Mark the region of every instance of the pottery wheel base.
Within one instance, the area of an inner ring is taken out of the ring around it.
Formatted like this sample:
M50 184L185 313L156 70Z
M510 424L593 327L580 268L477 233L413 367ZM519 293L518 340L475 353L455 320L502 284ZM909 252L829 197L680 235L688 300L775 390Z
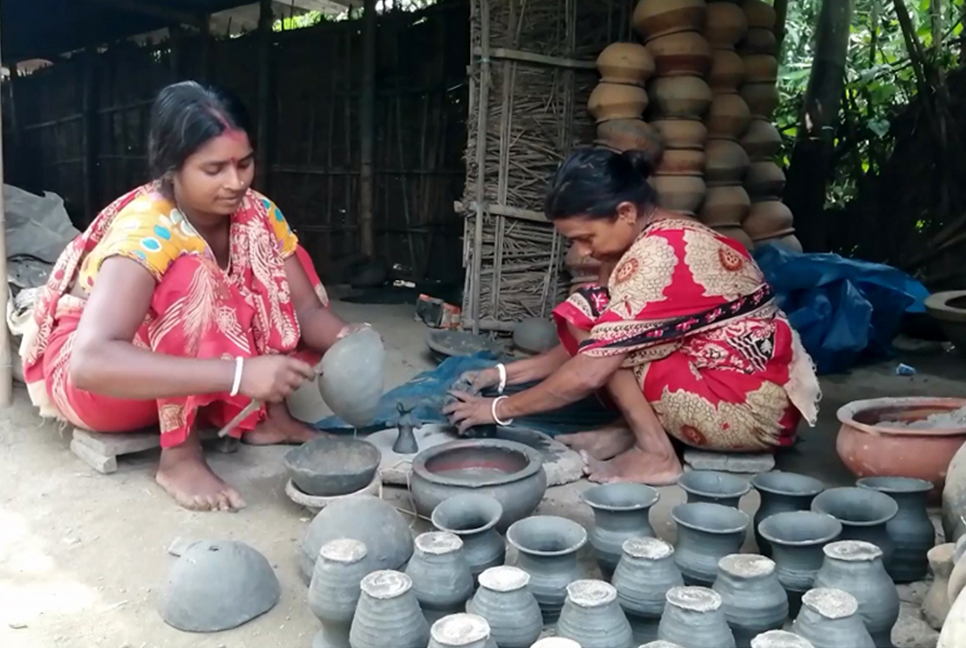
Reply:
M368 495L376 497L380 497L380 493L383 483L378 471L369 485L353 493L337 496L312 496L305 493L298 488L290 479L286 484L285 490L286 494L293 502L313 511L318 512L327 506L336 502L362 495Z

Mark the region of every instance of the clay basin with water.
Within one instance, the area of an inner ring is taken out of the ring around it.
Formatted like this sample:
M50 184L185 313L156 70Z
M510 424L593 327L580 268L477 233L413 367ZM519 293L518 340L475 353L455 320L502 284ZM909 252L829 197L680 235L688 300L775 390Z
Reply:
M547 487L547 480L540 452L523 444L497 439L475 439L455 441L430 448L418 454L414 459L410 486L417 512L421 515L429 517L437 505L450 497L465 493L478 493L488 495L498 501L504 509L497 527L502 533L513 523L531 514L540 503Z
M371 483L381 460L381 454L375 446L366 441L349 437L321 437L292 449L285 455L284 462L295 486L307 495L325 497L344 495L359 491Z

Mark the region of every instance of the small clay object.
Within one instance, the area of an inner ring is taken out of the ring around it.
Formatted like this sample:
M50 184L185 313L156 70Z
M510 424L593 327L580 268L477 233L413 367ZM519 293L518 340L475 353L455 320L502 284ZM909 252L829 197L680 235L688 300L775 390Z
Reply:
M720 595L710 589L702 587L674 587L666 595L667 605L659 626L659 638L679 645L683 648L735 648L736 644L733 634L726 621Z
M467 604L467 611L485 618L490 625L492 637L500 648L529 648L539 637L543 628L543 618L538 603L529 589L530 575L517 567L501 565L487 569L479 576L479 587L473 597Z
M815 648L808 640L793 633L782 630L770 630L755 637L751 642L750 647L753 648Z
M472 614L458 613L443 618L435 622L431 628L428 648L486 648L495 647L495 643L491 641L491 630L487 621L483 618Z
M380 335L373 329L362 329L345 337L328 349L321 362L322 373L319 379L319 388L323 399L333 412L347 423L357 428L362 428L372 423L383 391L385 364L385 349Z
M933 575L933 581L923 600L922 609L924 619L931 627L937 631L941 629L950 610L951 604L948 591L949 579L953 569L953 543L946 543L932 548L928 553L930 569Z
M474 585L472 575L463 555L462 542L458 536L447 532L429 532L419 535L415 540L415 551L407 566L405 573L412 580L413 590L428 622L432 623L447 615L463 610L466 602L473 593Z
M575 640L585 648L633 648L635 644L629 622L618 604L616 589L608 583L598 580L579 580L567 585L567 596L557 624L557 635Z
M688 503L707 502L737 508L741 498L751 490L751 485L746 479L730 474L717 471L705 470L694 470L682 474L677 483L687 494Z
M396 407L399 417L397 422L398 434L392 449L396 454L405 455L416 454L420 448L414 434L414 429L419 425L412 413L415 408L414 404L408 407L402 402L397 402Z
M623 556L611 580L617 590L618 601L628 618L636 642L643 643L657 638L658 626L666 604L666 594L671 589L684 584L680 571L674 561L674 549L668 542L657 538L645 537L628 539L623 544Z
M247 544L235 541L199 541L188 547L174 565L161 593L160 614L166 623L180 630L191 632L217 632L237 627L271 610L279 600L281 591L279 581L266 558Z
M898 505L899 509L895 517L887 523L886 529L894 547L893 555L885 564L886 570L896 583L908 583L924 579L928 570L927 552L935 545L936 532L927 512L928 497L933 488L932 483L924 480L904 477L869 477L858 480L857 486L876 490L892 497Z
M737 140L746 133L751 121L751 113L745 101L738 94L715 94L705 120L708 128L710 137L714 139L730 139Z
M458 535L463 542L463 554L475 580L488 568L503 565L506 551L505 541L496 529L503 513L502 505L495 499L486 495L473 493L450 497L439 504L433 511L431 519L435 528Z
M413 592L411 579L404 574L394 571L376 571L366 576L361 583L361 594L350 629L350 648L426 648L430 639L430 628Z
M596 65L603 82L644 86L645 82L655 73L655 65L652 57L646 48L638 43L622 42L609 44L597 58Z
M593 548L599 565L605 578L610 579L623 555L623 545L626 540L633 538L654 537L655 533L649 521L649 511L660 499L660 493L650 486L626 483L593 486L582 493L582 499L594 511L595 527L590 533L590 543Z
M740 142L753 161L767 160L777 154L780 149L782 141L781 135L776 128L770 121L759 118L753 118Z
M719 575L712 588L722 597L725 617L734 634L738 648L749 648L752 639L765 631L781 629L789 613L788 597L777 577L775 563L766 557L749 554L732 554L719 561Z
M323 546L316 564L309 590L309 604L313 613L324 625L313 641L313 648L349 648L349 630L361 592L360 587L361 580L368 574L367 551L365 544L356 540L342 539L333 541Z
M861 540L877 546L883 552L883 561L887 562L893 553L894 547L886 525L898 514L898 505L892 497L870 489L854 487L829 489L817 496L812 503L811 510L831 515L840 521L843 527L840 540Z
M678 505L672 509L671 516L677 525L678 536L675 546L675 560L683 575L686 583L709 586L716 580L719 560L729 554L738 553L743 543L749 523L748 515L738 509L716 504L700 502Z
M770 556L771 551L769 542L761 535L758 527L766 518L779 513L809 510L813 498L824 490L824 484L815 478L795 473L780 471L770 471L755 476L751 481L752 486L759 492L760 503L754 519L755 534L759 550L763 555Z
M741 227L742 222L750 211L751 201L745 189L740 185L715 185L708 188L705 201L698 215L699 220L710 227ZM697 493L693 495L689 492L689 501L720 501L718 499ZM725 498L726 505L733 498ZM732 479L745 480L728 475Z
M550 350L559 344L559 340L556 326L549 319L535 318L528 318L514 325L513 330L513 340L514 346L528 353L539 354Z
M310 496L332 497L357 492L371 483L381 459L380 451L369 442L349 437L319 437L289 451L285 456L284 461L294 483L302 492Z
M793 625L793 632L811 642L814 648L877 648L858 614L858 604L854 596L844 591L835 589L816 588L809 591L802 597L802 608Z

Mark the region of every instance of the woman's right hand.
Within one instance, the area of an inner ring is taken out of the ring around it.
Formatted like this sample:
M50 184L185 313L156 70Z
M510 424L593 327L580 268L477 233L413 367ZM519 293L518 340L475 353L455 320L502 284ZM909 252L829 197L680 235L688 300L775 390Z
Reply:
M486 369L464 372L453 386L453 389L466 392L473 395L479 394L483 389L498 386L500 381L500 374L498 369L494 366Z
M277 403L282 402L305 382L316 377L314 368L299 360L283 355L266 355L246 359L244 362L239 393L259 402Z

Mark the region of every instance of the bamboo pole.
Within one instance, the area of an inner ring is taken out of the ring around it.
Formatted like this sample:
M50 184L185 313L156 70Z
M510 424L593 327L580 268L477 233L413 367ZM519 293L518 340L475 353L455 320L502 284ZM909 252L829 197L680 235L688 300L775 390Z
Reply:
M362 32L363 64L360 106L360 205L359 217L361 251L368 259L374 255L373 227L374 187L373 177L374 173L375 85L376 47L376 0L365 0L362 21Z
M479 97L476 142L476 153L477 175L475 193L477 206L474 227L474 251L472 261L472 284L473 288L471 306L472 332L478 335L480 328L482 250L485 186L485 174L490 82L490 11L489 0L480 0L481 40L482 55L479 66Z
M13 402L11 338L5 317L4 316L2 335L0 335L0 407L7 408L11 406ZM0 128L0 302L3 306L5 314L9 296L8 273L5 235L6 231L3 192L3 143L2 128ZM0 124L2 124L2 108L0 108ZM0 52L0 63L4 60Z
M258 188L263 192L268 192L270 183L269 154L269 134L270 122L269 115L270 93L270 60L272 53L272 27L273 21L272 0L260 0L258 27L259 41L257 113L257 152Z

